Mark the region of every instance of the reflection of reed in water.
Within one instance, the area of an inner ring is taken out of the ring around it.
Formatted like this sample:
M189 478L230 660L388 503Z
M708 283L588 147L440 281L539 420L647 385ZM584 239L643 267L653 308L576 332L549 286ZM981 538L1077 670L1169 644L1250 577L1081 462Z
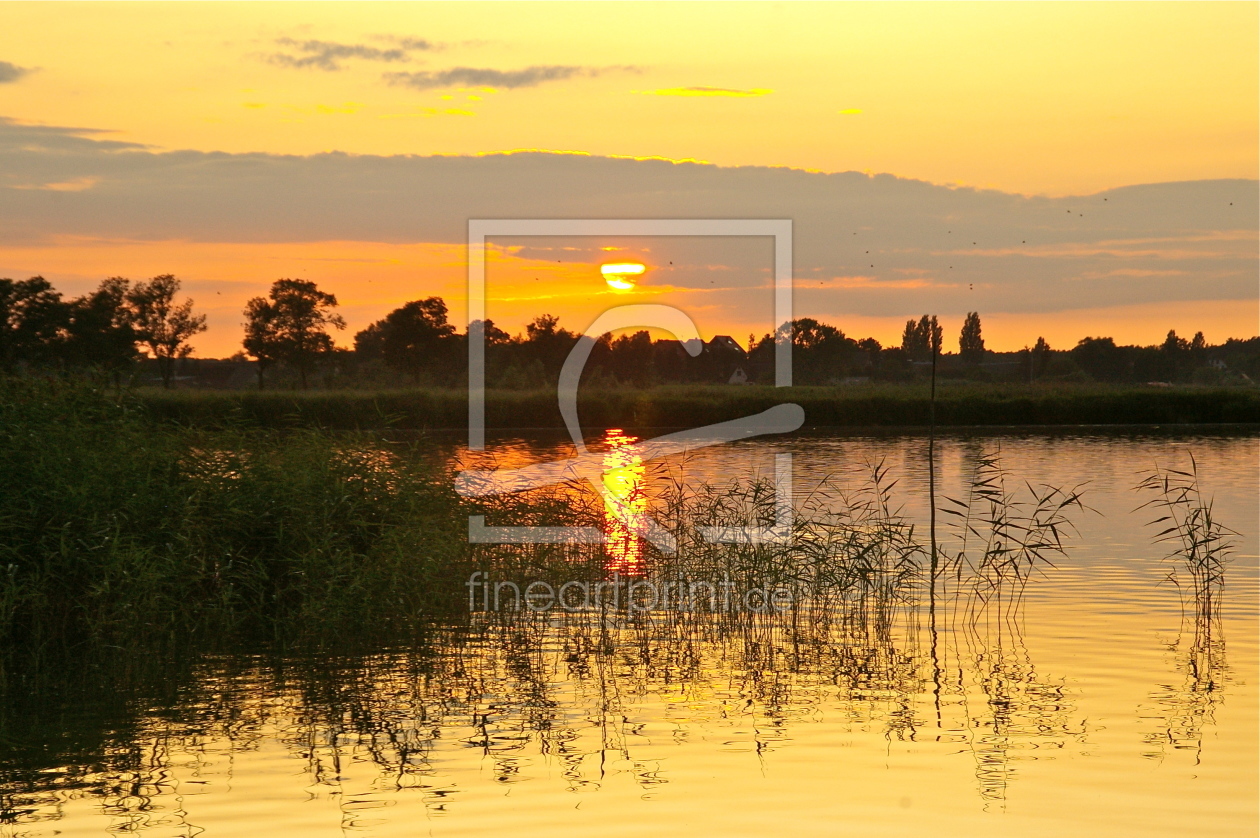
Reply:
M712 544L699 536L704 526L759 526L775 518L774 486L767 479L716 487L670 482L656 499L656 517L680 545L672 557L641 544L641 572L651 578L725 581L739 591L785 584L795 593L788 608L723 610L702 596L687 607L636 611L603 603L570 611L479 610L463 625L450 625L400 652L252 661L243 672L206 667L168 711L136 720L134 762L81 773L82 788L119 790L113 812L140 812L135 828L151 826L148 811L175 811L169 778L184 773L190 753L204 753L208 762L263 740L279 741L306 766L314 794L338 799L346 828L368 824L393 793L416 794L437 814L460 799L460 791L435 765L434 752L455 742L486 759L496 783L508 785L556 768L573 792L593 791L620 777L648 793L671 779L659 762L663 748L716 732L723 750L748 751L765 760L789 742L795 729L824 719L852 733L874 732L892 740L933 741L974 754L982 797L1002 799L1013 762L1043 748L1059 749L1081 730L1059 683L1036 672L1017 634L1020 597L1006 597L996 556L958 552L984 571L968 576L957 559L946 596L944 641L939 649L922 641L928 553L895 504L894 481L881 463L858 490L823 484L799 501L788 543ZM479 545L473 559L496 580L607 578L606 554L587 545ZM986 518L1010 533L1019 527L993 510L994 496L969 517L973 539ZM558 503L533 508L540 521L562 509ZM366 766L375 774L366 787L360 779ZM49 812L47 799L31 808Z
M1075 709L1062 678L1049 678L1037 671L1014 621L993 628L962 630L969 667L958 669L958 680L971 679L982 701L978 704L972 702L969 690L961 683L959 693L966 725L967 744L976 762L975 771L979 794L986 801L1005 803L1009 784L1017 775L1016 762L1054 758L1072 742L1083 743L1087 733L1086 723L1074 716Z
M1196 462L1191 455L1189 471L1156 467L1138 485L1137 490L1154 493L1154 497L1138 508L1156 511L1157 517L1149 523L1162 528L1155 536L1156 542L1173 546L1163 560L1170 566L1166 581L1178 588L1182 602L1182 618L1177 639L1169 646L1182 682L1163 684L1149 695L1157 707L1145 716L1156 721L1156 729L1142 738L1152 748L1143 755L1156 759L1163 758L1167 746L1177 750L1194 750L1196 765L1201 758L1204 728L1214 724L1214 714L1228 676L1221 613L1226 569L1233 546L1230 537L1238 535L1214 517L1212 500L1202 496Z
M1086 736L1084 721L1077 722L1062 679L1049 679L1036 670L1022 635L1023 609L1028 584L1066 553L1064 538L1074 531L1070 514L1085 510L1080 486L1070 490L1024 482L1022 492L1008 488L1012 481L1002 465L999 452L977 454L966 500L946 498L942 512L951 517L955 548L942 547L940 583L932 592L940 599L949 640L941 651L946 659L957 655L957 662L935 662L936 671L954 672L953 689L965 721L966 740L975 760L979 794L987 801L1005 802L1009 782L1016 776L1015 762L1045 758ZM983 699L979 705L970 699L977 691ZM941 689L948 697L951 686L941 685Z

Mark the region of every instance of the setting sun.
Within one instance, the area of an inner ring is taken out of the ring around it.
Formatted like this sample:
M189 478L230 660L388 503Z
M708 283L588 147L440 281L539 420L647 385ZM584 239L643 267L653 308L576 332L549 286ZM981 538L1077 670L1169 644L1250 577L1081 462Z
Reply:
M627 291L635 288L636 278L645 272L645 266L638 263L611 263L602 265L600 270L610 288L617 291Z

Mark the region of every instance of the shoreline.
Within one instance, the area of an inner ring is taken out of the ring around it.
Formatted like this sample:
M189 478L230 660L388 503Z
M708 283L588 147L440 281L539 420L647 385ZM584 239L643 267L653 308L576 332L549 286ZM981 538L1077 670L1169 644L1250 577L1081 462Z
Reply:
M857 387L762 387L680 386L583 392L578 396L579 414L583 427L617 427L629 430L695 428L751 415L783 403L797 403L804 409L806 429L876 429L904 433L927 428L934 405L936 428L1055 429L1260 426L1260 388L1175 387L1171 388L1094 385L979 385L942 388L933 403L926 388L915 385L874 385ZM129 394L153 419L197 426L319 427L344 430L460 431L468 426L467 390L425 389L391 391L325 390L289 391L207 391L142 389ZM563 430L554 390L487 390L484 424L488 432Z

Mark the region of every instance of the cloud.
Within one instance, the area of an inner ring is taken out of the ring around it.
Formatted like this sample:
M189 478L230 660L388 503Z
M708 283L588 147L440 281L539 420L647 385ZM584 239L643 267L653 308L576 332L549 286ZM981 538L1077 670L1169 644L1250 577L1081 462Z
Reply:
M458 67L436 72L396 72L384 74L384 79L391 85L404 86L419 90L453 87L482 87L512 89L536 86L543 83L582 77L595 77L607 72L638 72L638 68L625 66L600 68L562 65L542 65L507 71L484 68Z
M406 50L425 51L438 50L442 49L444 45L439 43L417 38L405 36L381 35L374 37L387 42L394 43Z
M101 135L115 133L111 130L69 126L52 126L25 124L9 117L0 116L0 160L20 147L28 149L31 153L45 155L66 152L90 155L119 151L146 149L150 146L132 142L100 139Z
M756 97L768 95L774 92L773 90L757 88L743 90L725 88L692 86L660 89L649 91L635 91L646 95L665 96L698 97Z
M532 152L460 156L293 155L155 150L82 129L24 125L0 117L0 244L29 246L66 237L137 241L463 243L469 218L778 218L794 220L794 273L814 315L888 316L927 311L1041 312L1184 300L1256 300L1260 195L1256 180L1217 180L1135 185L1091 195L1051 198L941 185L887 175L809 172L792 169ZM584 251L543 250L573 246L573 239L500 242L527 246L549 260L592 262L606 258L604 247L619 246L618 256L654 265L661 284L701 291L739 286L750 299L763 293L771 257L768 239L736 242L707 239L647 242L631 239L579 242Z
M99 182L99 178L88 176L78 178L68 181L52 183L26 184L11 184L9 188L22 190L23 189L68 192L84 191L93 187Z
M399 38L391 39L397 46L385 49L362 44L346 44L317 40L300 41L290 38L280 38L276 43L293 48L299 54L276 53L267 57L270 62L282 66L298 68L315 68L327 71L338 71L343 69L342 60L352 58L384 62L398 62L410 60L413 51L430 51L439 46L426 40L411 38Z
M19 80L33 71L29 68L24 68L6 61L0 61L0 83L11 83Z

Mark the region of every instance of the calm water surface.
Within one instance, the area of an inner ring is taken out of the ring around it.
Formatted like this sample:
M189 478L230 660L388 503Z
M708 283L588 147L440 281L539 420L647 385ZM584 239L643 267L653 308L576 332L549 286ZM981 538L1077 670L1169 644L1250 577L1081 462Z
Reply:
M934 642L919 613L886 637L860 626L839 627L824 646L776 646L775 637L668 636L668 628L625 628L596 636L558 618L494 624L474 637L438 632L431 645L351 659L200 661L157 707L130 707L129 724L100 732L95 759L47 765L32 755L30 774L8 784L1 835L95 835L130 831L152 836L517 835L1160 835L1254 836L1257 831L1257 518L1258 436L1029 435L947 437L937 443L939 494L961 496L979 455L999 451L1013 479L1084 488L1093 513L1079 515L1069 554L1031 585L1022 610L974 628L945 614ZM1227 576L1223 617L1209 643L1198 642L1166 563L1134 486L1154 464L1187 467L1192 453L1218 518L1239 533ZM802 497L823 480L858 489L881 459L900 481L894 491L910 517L927 519L925 441L922 437L804 434L782 442L751 441L696 454L675 467L690 480L726 481L773 473L775 453L794 453L795 492ZM502 439L502 458L519 462L565 455L558 442ZM71 730L95 710L67 705L63 725Z

